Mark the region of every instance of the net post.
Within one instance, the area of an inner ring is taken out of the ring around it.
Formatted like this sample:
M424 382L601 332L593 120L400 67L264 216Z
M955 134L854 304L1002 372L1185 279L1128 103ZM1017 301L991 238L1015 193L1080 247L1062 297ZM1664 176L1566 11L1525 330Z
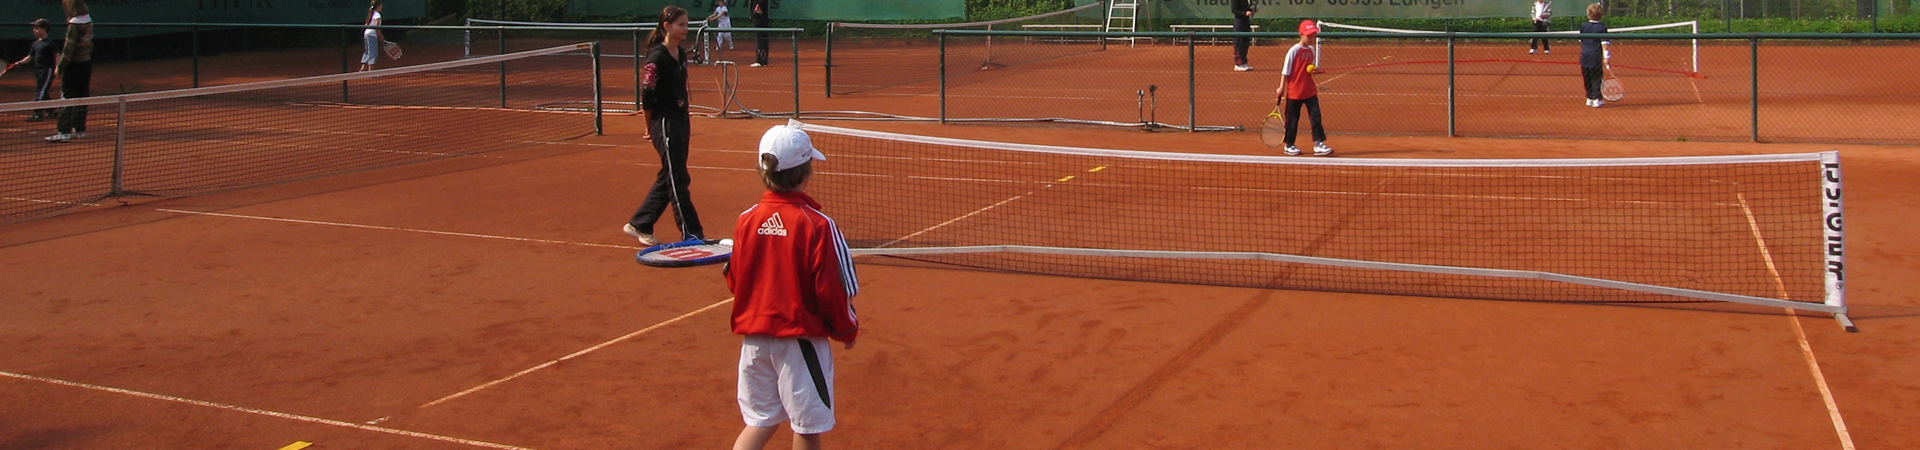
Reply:
M200 87L200 63L199 40L199 28L197 23L191 27L191 38L192 44L191 48L192 70L192 87L196 88Z
M989 64L993 64L995 55L993 49L994 35L989 34L984 37L986 41L985 52L985 62ZM994 30L994 25L991 24L986 25L985 30L990 32Z
M633 76L634 112L638 114L641 110L642 92L642 61L647 49L642 48L641 28L637 27L632 29L633 48L632 52Z
M797 120L800 118L801 108L799 72L799 68L800 60L798 54L798 41L801 33L797 29L789 32L792 52L792 69L791 73L793 104L793 119Z
M1696 76L1700 74L1698 49L1699 49L1697 36L1699 33L1699 26L1698 21L1693 21L1691 26L1695 37L1691 41L1692 71Z
M1454 32L1449 30L1447 34L1447 131L1447 137L1457 137L1456 118L1456 96L1455 39Z
M1823 255L1825 262L1825 297L1822 303L1840 309L1834 316L1848 332L1858 331L1847 316L1844 298L1844 248L1841 173L1838 151L1821 152L1820 161L1822 166L1821 177L1822 230L1825 240Z
M933 31L938 35L939 59L939 118L941 124L947 124L947 72L946 68L947 64L947 36L942 29Z
M116 124L116 140L114 148L112 173L111 178L110 197L121 197L124 193L124 169L127 114L127 98L124 94L118 97Z
M835 26L835 22L828 22L827 27L825 41L824 84L824 92L827 99L832 97L833 48L833 35Z
M1197 132L1197 92L1196 61L1196 33L1189 30L1187 46L1189 67L1188 66L1189 84L1189 133ZM1102 39L1104 45L1105 39ZM1130 36L1130 43L1132 39Z
M1750 55L1750 94L1751 142L1760 142L1758 127L1759 97L1758 74L1758 54L1757 50L1759 41L1757 34L1749 33Z
M593 70L592 81L593 94L592 92L593 104L592 109L595 135L604 135L603 117L602 76L601 45L599 41L592 41L589 47Z

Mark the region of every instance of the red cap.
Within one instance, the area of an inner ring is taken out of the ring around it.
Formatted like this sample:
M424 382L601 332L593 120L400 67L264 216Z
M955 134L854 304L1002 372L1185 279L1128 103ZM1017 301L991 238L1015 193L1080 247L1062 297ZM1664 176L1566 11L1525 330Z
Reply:
M1304 36L1309 36L1316 35L1321 31L1314 20L1308 19L1301 22L1298 32Z

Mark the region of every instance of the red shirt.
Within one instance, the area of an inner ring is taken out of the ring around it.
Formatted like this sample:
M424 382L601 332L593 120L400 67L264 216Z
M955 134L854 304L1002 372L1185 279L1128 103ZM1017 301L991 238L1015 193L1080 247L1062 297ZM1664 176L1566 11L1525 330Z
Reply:
M851 256L843 237L831 219L818 211L819 203L803 192L770 192L765 193L761 201L741 214L734 229L734 247L726 275L729 288L735 296L732 315L732 329L735 334L783 337L826 337L851 344L858 335L858 323L850 299L858 294L858 286Z
M1296 43L1288 52L1282 71L1287 100L1303 100L1317 96L1317 89L1311 73L1305 69L1309 64L1318 65L1317 46L1304 46Z

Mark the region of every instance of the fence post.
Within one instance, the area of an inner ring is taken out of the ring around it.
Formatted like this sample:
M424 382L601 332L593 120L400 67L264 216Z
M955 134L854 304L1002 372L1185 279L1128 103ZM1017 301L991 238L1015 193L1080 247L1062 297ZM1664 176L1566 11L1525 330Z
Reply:
M1759 40L1756 34L1749 33L1750 49L1750 75L1751 85L1750 89L1751 117L1751 142L1760 142L1758 127L1759 96L1758 77L1758 54L1757 50Z
M1447 137L1457 137L1456 102L1456 94L1455 41L1454 32L1447 31Z
M127 130L127 99L126 95L119 95L116 122L116 139L113 157L113 165L111 177L110 197L120 197L124 195L124 172L125 146Z
M792 73L793 117L794 121L800 119L801 109L799 71L800 60L798 56L798 40L800 36L799 30L790 31L790 40L792 52Z
M592 83L593 92L592 96L593 100L592 110L594 119L594 129L596 135L604 135L603 117L602 76L601 45L599 41L591 41L590 46L590 51L593 70Z
M507 62L503 60L498 64L499 74L499 86L500 108L507 108ZM495 26L498 32L497 36L498 54L502 55L506 54L505 33L504 26Z
M200 87L200 73L199 28L197 24L191 27L192 43L191 57L192 61L192 87L196 88Z
M940 123L947 124L947 69L946 71L947 61L946 55L947 47L947 35L941 30L933 30L938 34L939 58L939 105Z
M643 75L641 72L642 64L648 49L642 48L642 44L641 29L637 27L632 30L633 34L633 50L632 48L633 75L634 113L641 113L642 91L641 80Z
M352 71L349 62L350 56L349 49L354 41L351 34L351 29L343 27L341 30L341 73L348 73ZM342 103L351 103L348 81L343 80L341 83Z
M824 86L825 96L830 99L832 95L832 79L833 63L832 59L833 53L833 36L834 22L828 22L825 40L825 54L824 73L825 73Z
M1200 106L1198 98L1200 94L1200 83L1198 83L1198 77L1194 77L1194 33L1187 31L1187 133L1198 133L1200 129L1200 121L1198 121ZM1127 37L1127 42L1133 42L1133 37ZM1106 38L1100 38L1100 42L1106 42Z

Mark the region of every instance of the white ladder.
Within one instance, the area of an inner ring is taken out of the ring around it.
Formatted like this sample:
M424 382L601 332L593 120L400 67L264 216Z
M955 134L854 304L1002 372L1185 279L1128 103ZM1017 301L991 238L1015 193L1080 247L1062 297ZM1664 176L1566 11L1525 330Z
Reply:
M1109 7L1105 31L1110 32L1122 31L1127 32L1132 32L1136 31L1138 19L1138 0L1109 0ZM1127 40L1131 48L1137 38L1109 37L1108 40Z

